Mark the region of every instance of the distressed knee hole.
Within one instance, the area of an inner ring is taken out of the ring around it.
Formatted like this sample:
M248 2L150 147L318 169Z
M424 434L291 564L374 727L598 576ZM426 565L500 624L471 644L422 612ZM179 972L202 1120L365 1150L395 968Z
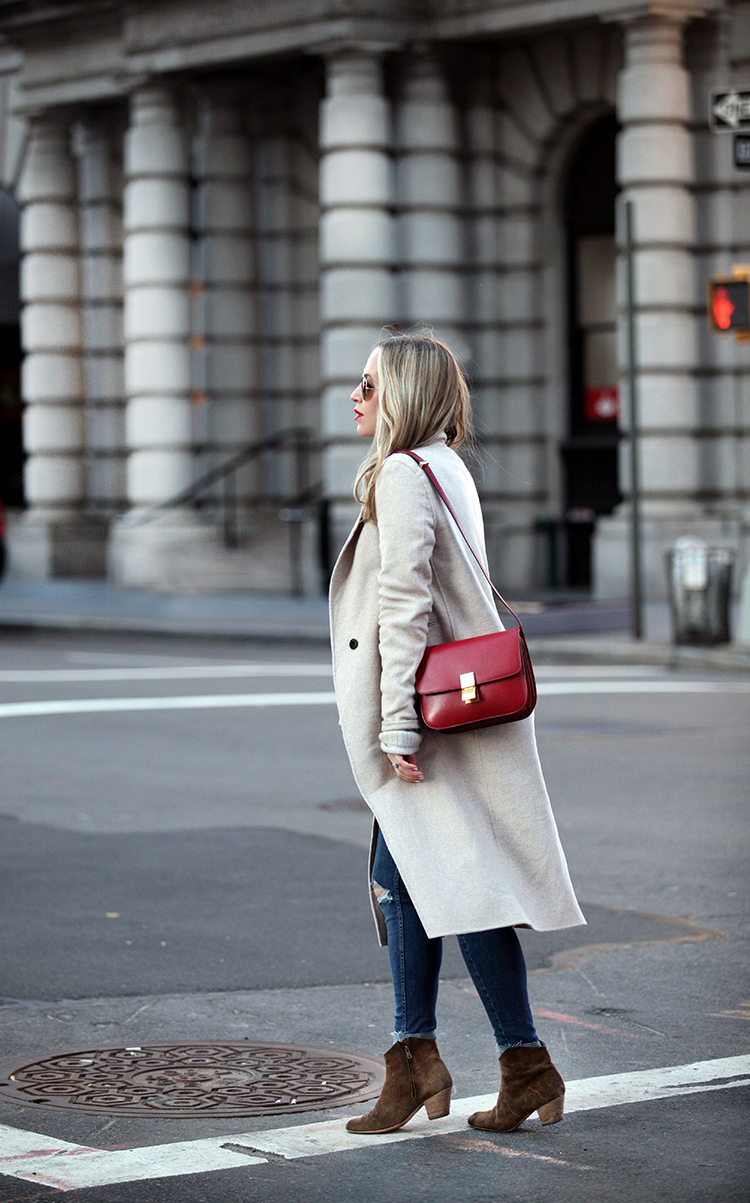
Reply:
M391 892L387 888L380 886L377 882L372 881L371 886L374 896L379 905L393 901Z

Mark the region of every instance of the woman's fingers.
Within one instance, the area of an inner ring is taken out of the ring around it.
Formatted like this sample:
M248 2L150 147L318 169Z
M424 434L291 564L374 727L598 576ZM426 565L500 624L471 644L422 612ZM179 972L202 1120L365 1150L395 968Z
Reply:
M416 757L413 753L407 757L397 754L389 754L388 758L394 769L396 775L402 780L412 782L423 781L424 775L419 769L417 765Z

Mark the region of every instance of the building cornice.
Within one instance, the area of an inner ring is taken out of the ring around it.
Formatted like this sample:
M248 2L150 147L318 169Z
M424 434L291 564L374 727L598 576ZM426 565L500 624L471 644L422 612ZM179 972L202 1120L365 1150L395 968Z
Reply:
M565 0L442 0L433 6L435 14L431 23L432 36L439 39L474 38L506 34L529 33L558 26L596 20L611 21L628 20L640 15L669 15L685 20L725 8L725 0L635 0Z
M621 11L604 18L612 21L629 22L651 18L664 19L682 23L705 16L710 12L723 7L712 0L639 0L635 2L622 3Z
M725 6L726 0L252 0L74 0L0 0L0 43L23 52L24 63L19 72L20 107L27 112L58 105L87 104L126 95L145 78L273 60L300 54L327 56L333 53L379 48L381 53L413 43L464 40L510 36L594 20L627 21L651 15L686 20Z

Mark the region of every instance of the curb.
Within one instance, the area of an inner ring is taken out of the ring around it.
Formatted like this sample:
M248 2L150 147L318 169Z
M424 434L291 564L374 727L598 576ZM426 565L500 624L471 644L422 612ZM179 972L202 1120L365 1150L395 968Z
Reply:
M328 627L256 622L252 625L194 620L141 618L118 615L96 615L49 613L7 612L0 615L0 630L56 630L86 633L139 634L178 638L222 639L243 642L300 643L329 648ZM540 635L529 637L528 642L533 661L541 665L636 665L660 667L680 671L750 672L750 647L731 645L719 647L680 646L664 643L617 640L607 637L609 633L596 637L578 635L572 638Z
M300 642L330 646L328 629L301 626L292 628L284 625L260 624L252 626L228 624L224 626L212 623L172 620L161 622L157 619L143 619L120 616L94 615L37 615L7 613L0 615L0 629L65 630L87 633L134 633L166 636L276 642Z

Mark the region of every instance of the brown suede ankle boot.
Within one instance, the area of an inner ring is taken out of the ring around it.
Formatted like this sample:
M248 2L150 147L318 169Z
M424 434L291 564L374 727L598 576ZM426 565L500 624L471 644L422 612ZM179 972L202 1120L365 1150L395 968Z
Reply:
M491 1111L473 1113L467 1121L473 1128L502 1132L513 1131L536 1110L543 1125L559 1122L563 1116L565 1086L561 1076L553 1064L545 1045L510 1047L500 1057L501 1087L496 1105Z
M386 1079L376 1106L364 1116L346 1122L346 1130L354 1133L384 1134L399 1129L424 1105L430 1120L437 1119L449 1114L452 1085L451 1075L440 1057L435 1040L410 1037L392 1046L385 1054Z

